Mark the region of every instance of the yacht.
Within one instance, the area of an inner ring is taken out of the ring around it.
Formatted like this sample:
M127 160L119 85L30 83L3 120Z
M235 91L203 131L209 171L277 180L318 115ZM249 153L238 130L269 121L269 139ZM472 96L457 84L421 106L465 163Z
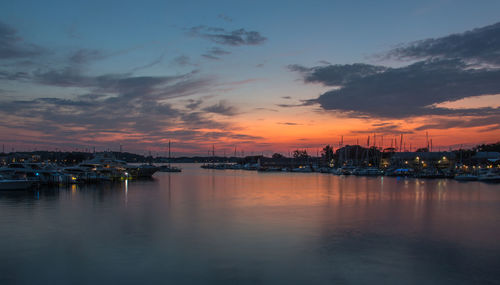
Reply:
M358 168L353 171L354 176L355 175L362 176L378 176L383 175L383 172L377 168L373 167L369 167L367 168Z
M159 170L157 171L162 172L179 172L183 171L179 168L174 166L168 165L161 165L163 166L159 166Z
M0 190L24 190L28 189L34 184L33 181L32 181L25 179L13 178L9 178L3 175L0 175Z
M478 176L471 173L457 173L454 177L455 180L460 181L476 181L478 180Z
M46 163L25 162L21 163L11 163L4 167L0 168L0 173L4 173L8 176L14 176L21 177L34 182L42 184L57 184L62 183L71 178L64 175L59 168L50 164Z
M116 159L113 155L106 153L97 155L92 159L84 162L79 165L85 167L94 167L99 174L103 175L112 180L115 180L123 178L149 178L160 169L158 167L151 164L131 165L124 161Z
M484 182L496 183L500 183L500 170L492 169L490 169L486 174L480 175L479 174L478 180Z

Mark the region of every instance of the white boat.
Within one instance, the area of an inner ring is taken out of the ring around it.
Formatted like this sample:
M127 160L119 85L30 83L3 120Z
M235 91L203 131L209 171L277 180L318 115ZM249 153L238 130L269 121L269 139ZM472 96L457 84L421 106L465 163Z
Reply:
M160 169L158 167L150 164L135 165L131 165L124 161L116 159L112 154L105 153L97 155L95 158L84 162L78 166L85 167L93 167L93 171L105 176L109 179L113 180L132 177L133 178L149 178Z
M377 168L371 167L367 167L369 168L358 168L353 171L353 174L359 176L376 176L383 175L383 172Z
M455 180L460 181L474 181L478 180L478 176L470 173L459 173L454 176L454 178Z
M139 178L151 178L155 172L156 173L159 169L159 167L149 164L141 164L143 165L134 166L130 165L126 165L126 170L125 175L126 177Z
M30 188L33 184L33 182L25 179L10 179L3 177L5 176L0 175L0 190L25 190Z
M169 139L168 150L168 159L169 163L170 164L166 165L159 166L158 171L163 172L179 172L183 171L179 168L174 166L171 166L170 161L171 163L171 143Z
M478 177L478 180L484 182L496 183L500 183L500 171L492 169L485 174Z
M183 171L179 168L174 166L166 165L161 165L163 166L159 166L159 170L157 171L162 172L179 172Z
M61 178L62 174L60 170L56 167L50 164L44 163L25 162L23 163L11 163L4 167L0 168L0 172L7 176L16 177L21 177L31 181L43 184L53 184L60 183Z
M341 174L339 175L352 175L355 169L355 167L350 165L347 165L342 167L337 171Z

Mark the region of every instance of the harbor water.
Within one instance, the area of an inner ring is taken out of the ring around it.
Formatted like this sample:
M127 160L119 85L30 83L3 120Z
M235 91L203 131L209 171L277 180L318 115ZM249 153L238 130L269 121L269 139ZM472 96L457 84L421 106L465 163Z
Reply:
M156 173L151 180L134 180L96 185L76 185L32 191L0 192L0 284L375 284L500 284L500 185L439 179L339 176L317 173L292 173L202 169L196 164L185 164L181 173Z

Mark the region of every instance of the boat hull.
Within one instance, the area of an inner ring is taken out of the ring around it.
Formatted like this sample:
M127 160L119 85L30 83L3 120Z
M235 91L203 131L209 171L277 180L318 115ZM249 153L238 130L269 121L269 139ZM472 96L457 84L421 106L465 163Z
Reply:
M6 191L15 190L25 190L30 188L33 184L31 181L23 180L2 180L4 181L0 181L0 190Z

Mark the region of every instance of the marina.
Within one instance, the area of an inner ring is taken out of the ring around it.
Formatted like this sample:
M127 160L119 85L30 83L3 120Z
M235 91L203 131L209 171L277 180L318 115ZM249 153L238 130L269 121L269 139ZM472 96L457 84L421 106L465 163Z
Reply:
M345 161L332 159L328 161L321 157L294 158L254 156L234 159L234 163L220 162L204 163L200 167L204 169L225 170L246 170L264 172L318 173L345 176L382 176L411 177L423 179L449 178L464 182L469 181L479 181L489 183L500 183L500 153L496 152L485 153L479 152L470 158L467 165L462 160L456 161L454 152L424 153L417 153L404 152L400 153L392 153L386 157L381 152L378 162L378 167L367 160L363 162L352 160ZM2 185L1 190L23 190L44 185L62 185L100 183L132 179L151 179L156 172L182 172L181 168L170 163L171 159L169 154L168 163L129 163L123 160L116 159L116 153L104 152L96 154L91 158L72 165L63 165L47 161L36 161L33 156L27 159L20 159L15 153L3 159L4 165L0 167L0 181ZM484 157L488 159L475 159Z
M273 284L359 284L500 285L500 1L182 1L46 1L2 1L0 5L0 262L0 285L201 284L227 285Z

